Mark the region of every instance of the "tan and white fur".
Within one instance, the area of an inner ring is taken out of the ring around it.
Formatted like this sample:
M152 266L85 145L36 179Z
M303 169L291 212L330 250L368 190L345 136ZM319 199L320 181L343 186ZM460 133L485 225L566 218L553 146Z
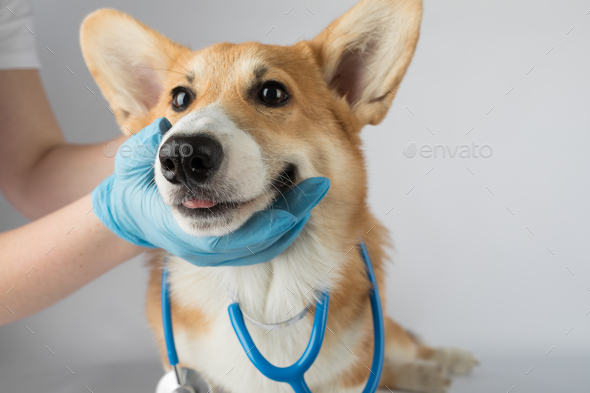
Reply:
M386 283L384 273L389 236L367 206L366 172L359 133L366 124L377 125L383 120L411 60L418 40L422 10L421 0L363 0L312 39L284 47L251 42L240 44L221 43L195 52L173 42L129 16L114 10L98 10L87 17L82 26L81 39L84 58L125 133L135 132L164 115L175 126L164 137L207 134L221 142L225 156L218 173L202 191L240 204L222 215L195 219L179 211L183 190L162 177L160 163L156 160L155 181L164 201L173 207L173 215L183 230L194 235L225 235L238 229L253 213L269 206L282 192L271 185L288 164L294 168L294 184L313 176L325 176L331 180L331 188L322 202L315 208L301 234L287 250L267 263L240 267L197 267L174 256L169 262L174 331L181 364L202 372L218 392L291 392L290 386L267 379L251 364L233 332L227 312L230 291L238 296L243 311L262 322L278 322L293 316L315 300L316 289L329 288L331 296L326 336L318 358L305 377L313 392L361 392L371 370L373 333L368 293L370 287L358 249L354 247L361 233L371 256L383 299ZM445 392L449 387L449 374L467 374L477 362L471 354L460 349L427 347L389 318L386 319L386 359L381 382L383 387L424 392ZM313 318L310 314L291 327L267 331L248 323L249 330L260 350L275 366L288 366L298 359L308 342ZM157 253L150 263L151 275L147 297L147 317L157 337L165 365L159 290L163 256ZM258 85L269 80L279 81L288 91L289 101L281 107L265 107L253 93ZM183 112L171 108L172 91L179 85L195 93L192 102Z

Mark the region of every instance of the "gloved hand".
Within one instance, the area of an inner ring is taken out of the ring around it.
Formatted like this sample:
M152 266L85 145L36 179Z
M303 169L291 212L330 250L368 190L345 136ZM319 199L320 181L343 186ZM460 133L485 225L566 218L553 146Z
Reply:
M268 261L281 253L293 242L309 219L311 210L321 201L329 189L330 181L322 177L310 178L284 193L270 208L256 213L238 230L220 237L198 237L189 235L180 229L171 212L171 207L165 205L154 181L154 162L163 133L172 127L166 118L160 118L132 137L120 147L115 159L115 171L92 192L93 211L103 224L120 237L139 246L163 249L198 266L238 266L255 264Z

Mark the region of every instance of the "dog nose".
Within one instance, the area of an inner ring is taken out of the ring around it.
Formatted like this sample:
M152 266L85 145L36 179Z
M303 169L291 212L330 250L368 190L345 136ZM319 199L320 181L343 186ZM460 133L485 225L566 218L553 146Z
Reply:
M162 174L168 181L174 184L180 183L190 187L204 182L209 178L218 170L223 157L223 150L221 144L213 138L206 136L181 136L169 138L161 147L159 153Z

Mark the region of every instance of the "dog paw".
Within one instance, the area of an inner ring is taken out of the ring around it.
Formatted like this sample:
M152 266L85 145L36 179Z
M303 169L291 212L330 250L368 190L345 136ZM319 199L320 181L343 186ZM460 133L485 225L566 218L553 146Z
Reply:
M433 360L419 360L408 363L403 363L396 371L396 389L407 390L426 393L446 393L450 385L450 381L443 367Z
M464 375L469 373L479 362L472 353L461 349L449 347L435 348L432 359L442 366L449 373L456 375Z

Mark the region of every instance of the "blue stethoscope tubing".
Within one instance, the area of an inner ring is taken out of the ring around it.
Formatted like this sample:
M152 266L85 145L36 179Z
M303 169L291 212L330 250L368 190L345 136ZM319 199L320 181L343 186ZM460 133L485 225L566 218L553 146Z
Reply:
M290 384L295 393L312 393L305 381L304 375L314 362L321 348L325 332L329 306L329 293L325 290L316 304L316 310L310 340L303 354L298 361L288 367L277 367L271 364L259 351L253 341L245 325L243 315L237 302L230 305L228 309L232 325L240 342L248 357L258 370L269 379ZM374 393L377 389L380 380L384 358L384 328L383 315L377 282L365 244L361 240L360 245L362 258L367 268L367 273L372 285L370 292L370 299L373 317L374 331L374 352L372 364L368 380L362 393Z
M169 257L165 257L162 275L161 292L161 303L163 324L164 336L169 362L172 367L176 366L179 362L175 344L172 326L171 310L170 303L169 292L168 271L166 266L167 258Z
M242 312L237 302L230 304L228 311L232 325L241 344L248 357L257 369L268 378L275 381L287 383L291 386L295 393L312 393L305 381L304 375L311 366L317 357L321 348L326 328L329 305L329 291L324 291L317 302L310 340L301 358L289 367L277 367L271 364L260 352L254 343L245 324ZM384 359L384 348L385 344L383 314L376 277L365 245L361 240L359 244L362 257L367 269L367 274L372 286L369 294L372 311L374 330L374 351L372 364L368 380L362 393L374 393L377 389L381 375ZM163 326L164 334L168 357L171 366L175 367L179 363L173 336L169 292L168 273L164 264L161 286Z
M248 331L240 308L238 303L231 304L228 309L232 325L241 344L250 360L260 372L268 378L275 381L289 383L296 393L303 392L311 393L304 380L304 374L312 365L320 351L324 336L327 320L329 304L329 296L328 292L323 292L321 298L316 304L315 316L310 339L306 348L299 360L289 367L277 367L271 364L259 351L255 345Z

